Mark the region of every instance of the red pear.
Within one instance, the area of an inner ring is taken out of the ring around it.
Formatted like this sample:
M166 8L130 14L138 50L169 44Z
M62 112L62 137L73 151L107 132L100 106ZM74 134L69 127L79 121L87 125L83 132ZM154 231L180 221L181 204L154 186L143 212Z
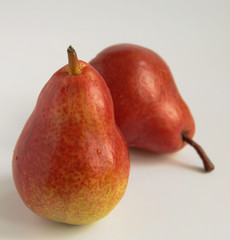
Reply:
M23 201L36 214L54 221L72 224L85 224L97 221L107 215L117 204L124 194L128 180L130 165L127 144L115 122L113 103L108 87L99 73L90 65L82 61L79 61L73 48L68 48L69 63L54 74L42 90L34 110L25 125L15 147L13 159L13 176L16 187Z
M215 168L201 147L192 140L195 130L194 120L188 107L180 95L169 68L162 58L154 52L146 48L140 46L129 44L119 44L107 48L98 54L90 63L104 78L111 92L114 104L116 121L126 139L128 146L146 149L158 153L169 153L177 151L182 148L188 143L194 147L202 158L206 171L210 171Z

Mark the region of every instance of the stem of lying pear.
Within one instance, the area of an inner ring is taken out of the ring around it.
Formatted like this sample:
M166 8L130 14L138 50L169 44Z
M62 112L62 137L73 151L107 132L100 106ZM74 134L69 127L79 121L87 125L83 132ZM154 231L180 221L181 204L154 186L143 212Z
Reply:
M81 74L81 70L77 56L77 55L73 47L71 46L69 46L67 50L68 56L69 72L70 75L77 75Z
M215 169L213 168L215 168L213 164L206 154L202 147L199 145L193 140L187 136L186 135L182 135L183 140L189 144L194 147L194 148L197 152L201 158L203 162L205 170L205 171L209 172L213 170Z

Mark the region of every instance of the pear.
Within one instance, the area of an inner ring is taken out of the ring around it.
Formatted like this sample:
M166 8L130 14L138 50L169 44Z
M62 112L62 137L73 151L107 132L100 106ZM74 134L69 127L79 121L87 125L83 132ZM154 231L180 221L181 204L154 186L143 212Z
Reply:
M129 155L126 142L115 122L112 98L105 82L99 73L91 66L85 62L78 60L75 50L70 46L68 52L69 64L63 67L54 74L41 91L34 110L25 125L15 147L12 164L14 180L17 190L27 207L40 216L54 221L77 225L92 223L104 217L116 206L123 196L127 186L130 168Z
M171 72L168 66L160 56L151 50L143 47L131 44L119 44L107 48L98 54L90 63L104 78L112 94L114 104L116 121L122 132L129 146L145 149L158 153L169 153L177 151L184 147L187 142L195 148L202 159L206 171L214 170L214 166L207 156L202 148L192 138L195 131L195 124L190 110L180 95L175 83Z

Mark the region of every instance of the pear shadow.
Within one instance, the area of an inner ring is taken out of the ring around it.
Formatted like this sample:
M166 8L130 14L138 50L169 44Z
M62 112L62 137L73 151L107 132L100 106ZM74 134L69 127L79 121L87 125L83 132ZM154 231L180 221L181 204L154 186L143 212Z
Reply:
M66 239L70 236L77 236L81 235L95 224L91 224L78 226L60 223L53 222L42 218L36 215L31 211L27 208L20 198L18 194L14 185L12 177L8 176L0 179L0 190L1 188L0 197L0 230L2 239L41 239Z
M131 148L129 147L130 158L131 164L140 167L146 167L146 165L151 166L156 166L160 165L165 166L165 165L177 168L181 168L201 173L205 173L204 169L202 166L200 167L183 162L179 161L179 156L178 152L167 154L160 154L152 152L148 150L146 150L135 148Z

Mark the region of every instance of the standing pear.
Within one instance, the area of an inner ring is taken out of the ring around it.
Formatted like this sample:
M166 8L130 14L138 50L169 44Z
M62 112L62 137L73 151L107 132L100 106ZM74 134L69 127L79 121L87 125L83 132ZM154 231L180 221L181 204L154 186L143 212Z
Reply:
M40 216L54 221L77 225L91 223L103 218L115 207L124 195L128 181L130 166L127 144L115 122L112 98L104 80L98 72L90 65L85 62L78 60L75 50L70 45L68 52L69 64L63 67L54 74L41 91L34 110L25 125L15 147L13 158L13 176L17 190L27 207Z

